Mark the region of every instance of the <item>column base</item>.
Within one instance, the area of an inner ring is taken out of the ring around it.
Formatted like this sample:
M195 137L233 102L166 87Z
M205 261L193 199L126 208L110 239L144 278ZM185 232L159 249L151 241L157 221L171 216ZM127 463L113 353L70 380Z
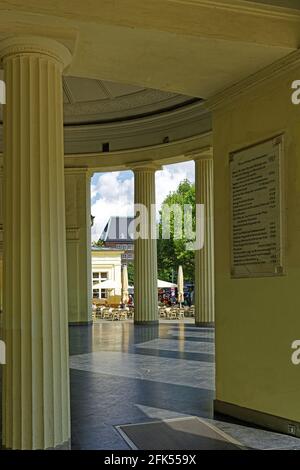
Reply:
M69 322L68 325L71 326L92 326L93 324L93 320L88 321L74 322Z
M215 323L213 322L196 322L195 320L195 325L196 327L209 328L213 328L215 327Z
M62 444L60 444L53 448L41 449L33 449L36 450L40 451L47 450L45 451L54 450L71 450L71 439L70 439ZM12 449L4 446L0 446L0 450L9 450L7 451L14 450ZM15 450L17 450L17 449L13 449ZM27 450L29 450L28 448Z
M250 423L257 426L283 434L291 435L294 437L300 437L300 423L292 420L277 416L268 414L263 412L246 408L233 404L218 400L214 400L214 413L236 419L242 422ZM295 429L295 433L290 432L291 428Z
M134 321L134 325L141 326L139 325L148 326L154 326L159 325L159 321L157 320L153 320L155 321Z
M70 439L64 443L59 445L54 448L48 449L46 450L71 450L71 439Z

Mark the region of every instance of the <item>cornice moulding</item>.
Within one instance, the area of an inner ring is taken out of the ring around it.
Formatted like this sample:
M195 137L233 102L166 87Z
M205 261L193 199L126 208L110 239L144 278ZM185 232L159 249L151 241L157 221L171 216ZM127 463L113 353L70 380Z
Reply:
M188 152L185 153L185 157L191 159L192 159L195 161L199 160L212 159L213 157L213 146L208 146Z
M177 109L201 101L197 98L185 96L163 91L150 89L140 89L133 93L121 94L111 99L109 88L105 88L107 84L103 85L101 80L93 81L93 84L98 83L100 91L104 85L104 93L108 94L109 99L103 99L96 91L94 95L95 99L86 101L80 101L80 92L76 86L76 77L70 77L64 76L63 83L63 87L68 100L64 105L64 123L69 126L74 126L82 124L112 122L120 120L134 119L169 111ZM75 90L74 87L74 79L75 81Z
M254 15L265 17L281 19L291 19L296 21L300 21L300 10L296 9L279 6L264 4L252 3L241 0L170 0L172 3L176 3L196 6L229 11Z
M222 91L209 99L205 102L205 106L210 112L228 104L233 100L245 94L250 90L256 88L262 84L273 81L275 79L299 67L300 71L300 48L298 50L289 54L283 58L260 70L256 73L251 75L245 79Z
M107 153L93 153L65 154L64 162L65 164L65 174L80 174L85 173L88 175L98 171L114 171L117 169L127 170L129 162L136 163L147 161L151 161L155 162L159 165L164 165L193 160L204 152L209 152L212 147L212 132L210 131L193 137L165 144ZM3 175L3 153L0 153L0 176ZM141 156L140 160L138 160L137 156Z
M204 103L197 103L171 111L165 112L142 118L120 121L119 122L79 125L68 125L64 127L66 141L77 139L85 139L87 135L91 138L99 139L99 131L103 134L107 133L112 136L129 135L139 134L150 132L164 128L170 129L188 121L197 119L202 120L210 120L211 118L209 111L205 108Z
M89 168L87 167L86 167L78 168L80 167L72 168L67 167L66 169L65 167L65 174L69 175L70 174L89 174L90 172Z
M65 159L72 158L84 157L100 155L105 156L109 159L109 156L124 155L129 154L142 153L146 151L155 151L158 149L164 149L178 146L178 145L194 141L197 142L204 137L208 137L212 136L212 132L211 131L201 134L188 138L164 144L136 148L125 150L115 151L104 153L98 152L92 153L70 154L65 155Z
M139 119L112 123L69 126L64 126L65 154L74 155L96 153L101 151L102 146L101 142L110 142L111 146L115 152L125 152L139 148L143 148L143 140L146 146L156 146L160 144L155 137L159 135L159 141L162 142L164 136L170 136L170 142L162 144L163 146L175 144L185 139L189 139L210 132L212 128L211 113L204 107L204 103L195 103L188 106L171 112L167 112ZM0 125L0 152L3 144L3 125ZM90 144L95 142L94 149ZM117 141L117 145L114 145L114 141Z
M87 166L93 171L105 171L128 170L129 166L135 164L139 164L140 162L151 161L161 165L167 165L192 160L204 150L207 152L212 146L212 132L211 131L193 137L166 144L164 144L107 153L103 153L69 154L65 155L65 168Z

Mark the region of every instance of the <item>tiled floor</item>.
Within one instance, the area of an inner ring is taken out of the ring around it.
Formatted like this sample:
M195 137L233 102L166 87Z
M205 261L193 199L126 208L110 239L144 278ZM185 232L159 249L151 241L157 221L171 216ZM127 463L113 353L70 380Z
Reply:
M196 328L190 323L162 322L159 327L134 326L129 322L115 322L99 321L91 327L70 327L71 404L72 426L72 449L98 449L115 450L128 449L128 446L116 429L117 425L145 422L160 419L174 418L182 416L197 416L206 418L246 447L260 449L300 449L300 440L287 436L230 423L213 420L214 378L214 330Z
M246 447L254 449L300 449L300 440L292 437L257 429L247 426L213 419L214 379L214 330L196 328L190 323L162 322L159 327L149 327L135 326L130 322L99 322L90 327L70 327L70 355L72 439L72 449L93 449L120 450L129 448L115 427L123 424L138 423L187 416L198 416L208 420ZM2 370L0 366L0 400Z

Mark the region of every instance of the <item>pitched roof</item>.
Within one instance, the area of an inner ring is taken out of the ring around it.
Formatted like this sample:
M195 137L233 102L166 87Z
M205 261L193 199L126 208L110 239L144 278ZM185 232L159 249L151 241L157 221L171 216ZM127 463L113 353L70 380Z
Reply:
M130 225L133 221L135 217L114 217L116 216L110 218L103 231L99 239L107 242L113 241L114 242L133 242L133 230L129 234Z

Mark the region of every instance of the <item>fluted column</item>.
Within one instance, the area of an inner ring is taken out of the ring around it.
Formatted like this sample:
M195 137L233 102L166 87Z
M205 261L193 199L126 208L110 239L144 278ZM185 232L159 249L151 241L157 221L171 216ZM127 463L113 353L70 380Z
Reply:
M65 168L65 175L66 216L67 238L67 267L68 289L68 313L69 324L75 326L84 325L88 325L92 323L92 310L91 263L91 205L90 186L91 174L86 168Z
M133 168L134 172L134 199L136 207L136 212L140 213L138 221L140 225L139 230L143 233L142 237L137 238L134 243L134 263L135 267L134 274L134 303L135 307L134 312L134 320L135 324L154 324L158 323L158 303L157 280L157 241L154 235L155 229L155 213L153 209L155 204L155 172L159 167L149 163L138 167ZM138 206L144 206L144 212L141 207L141 213Z
M196 204L204 204L204 248L195 251L195 322L197 326L213 326L215 319L215 304L214 281L214 223L213 190L213 159L208 155L195 159L195 177L196 199Z
M1 167L0 172L0 329L1 327L2 318L1 316L3 309L3 170Z
M68 346L67 309L66 242L64 176L62 70L71 59L67 49L56 41L33 37L16 37L0 42L0 53L5 74L7 96L4 115L4 333L7 351L7 363L3 370L3 444L6 448L21 449L42 449L65 445L70 440Z

